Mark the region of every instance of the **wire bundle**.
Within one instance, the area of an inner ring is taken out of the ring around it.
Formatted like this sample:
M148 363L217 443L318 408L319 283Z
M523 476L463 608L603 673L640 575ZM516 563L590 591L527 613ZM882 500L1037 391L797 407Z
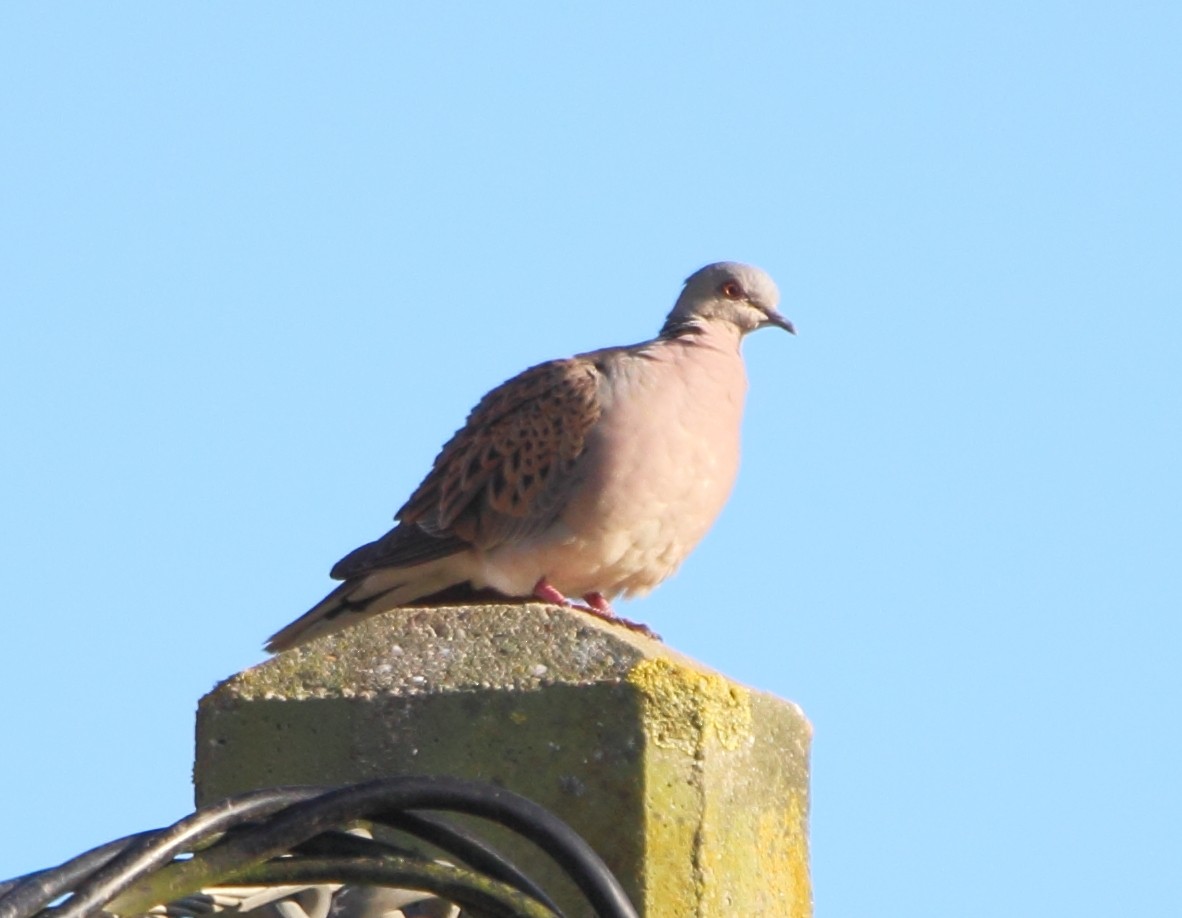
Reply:
M637 918L636 910L607 866L575 831L539 804L498 787L457 778L412 776L382 779L344 787L280 787L245 793L203 808L167 828L140 833L105 844L55 867L0 884L0 918L85 918L105 912L139 916L155 906L219 886L337 884L385 886L426 891L473 913L501 918L554 918L563 914L542 888L474 833L430 811L472 815L502 825L541 848L566 872L599 918ZM395 846L343 831L359 821L389 827L428 843L464 868L433 860ZM68 895L62 904L50 909L51 902Z

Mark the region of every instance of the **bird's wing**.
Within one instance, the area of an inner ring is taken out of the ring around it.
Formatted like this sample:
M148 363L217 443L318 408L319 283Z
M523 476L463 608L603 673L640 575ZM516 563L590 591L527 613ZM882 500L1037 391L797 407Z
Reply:
M471 547L469 543L453 535L430 535L417 525L400 524L385 535L354 550L336 563L329 574L334 579L345 580L361 576L379 568L392 567L410 567L449 556L465 550Z
M430 472L396 516L401 524L384 538L356 550L333 567L333 577L352 578L380 567L403 566L445 556L472 546L484 549L540 531L554 520L581 479L578 460L584 453L588 435L602 412L599 395L601 376L595 360L588 356L551 361L534 366L489 392L470 413L465 425L443 446Z

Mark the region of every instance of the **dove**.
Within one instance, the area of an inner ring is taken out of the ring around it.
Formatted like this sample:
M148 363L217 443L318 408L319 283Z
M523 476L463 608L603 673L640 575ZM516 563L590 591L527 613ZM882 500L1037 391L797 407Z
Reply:
M332 568L331 577L344 582L298 619L274 634L265 646L271 653L286 650L374 615L408 606L429 606L500 597L567 605L647 631L615 617L610 600L645 594L674 573L712 525L727 500L738 472L740 429L747 379L739 344L747 333L771 326L795 333L794 325L777 311L779 293L772 279L758 267L722 261L702 268L689 277L656 338L635 345L605 348L535 365L487 393L470 413L464 426L444 445L426 477L395 516L397 525L382 537L349 553Z

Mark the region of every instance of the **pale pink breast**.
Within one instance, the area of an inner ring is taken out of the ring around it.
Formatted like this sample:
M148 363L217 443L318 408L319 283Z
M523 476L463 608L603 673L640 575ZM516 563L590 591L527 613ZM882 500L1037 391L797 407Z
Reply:
M619 357L609 366L603 415L588 446L587 478L562 515L560 524L526 544L500 547L486 557L486 577L497 589L526 593L542 575L568 596L598 591L610 596L646 592L674 572L711 526L731 492L739 463L739 432L747 382L736 336L720 333L696 337L694 345L681 340L652 345L649 358L633 354Z

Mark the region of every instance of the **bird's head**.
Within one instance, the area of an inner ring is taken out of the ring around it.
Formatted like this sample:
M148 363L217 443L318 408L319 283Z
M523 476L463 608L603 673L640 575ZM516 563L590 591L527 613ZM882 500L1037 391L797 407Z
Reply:
M662 335L674 335L707 322L725 322L744 334L764 327L775 326L795 334L794 325L776 310L780 294L772 278L759 268L735 262L720 262L703 267L689 277L662 330Z

